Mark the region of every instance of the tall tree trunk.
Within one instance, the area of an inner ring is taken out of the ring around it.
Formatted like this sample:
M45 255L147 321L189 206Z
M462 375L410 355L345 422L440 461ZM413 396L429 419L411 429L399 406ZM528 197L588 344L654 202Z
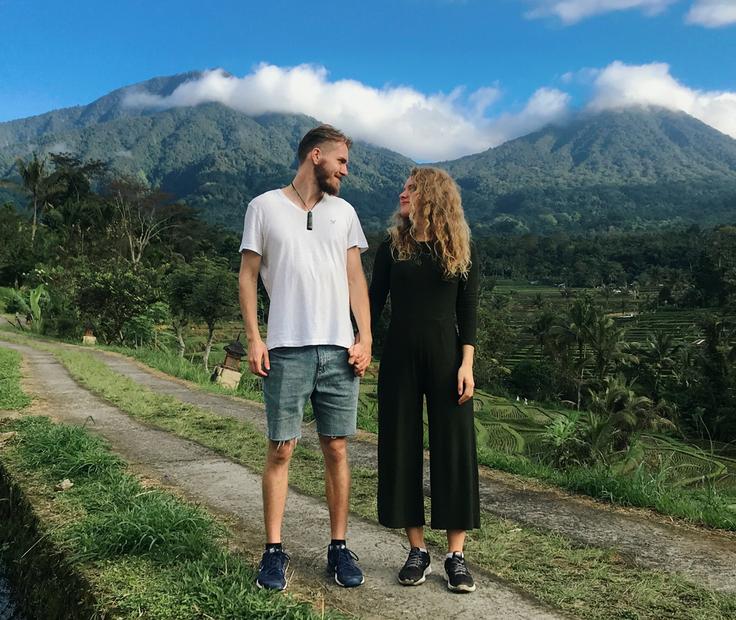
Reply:
M171 322L174 329L178 344L178 354L179 358L183 359L185 352L185 345L183 337L183 324L179 323L180 322L175 320Z
M214 336L214 325L208 327L208 339L205 348L203 357L204 365L206 372L209 372L209 368L208 364L209 362L209 357L212 345Z
M32 232L31 241L33 246L35 239L37 227L37 215L38 207L36 198L34 198L33 209Z

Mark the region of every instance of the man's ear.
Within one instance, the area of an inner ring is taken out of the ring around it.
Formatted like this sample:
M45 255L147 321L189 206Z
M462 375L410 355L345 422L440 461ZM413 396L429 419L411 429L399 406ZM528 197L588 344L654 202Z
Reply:
M322 154L320 147L314 147L310 153L310 157L312 161L313 164L316 165L320 162Z

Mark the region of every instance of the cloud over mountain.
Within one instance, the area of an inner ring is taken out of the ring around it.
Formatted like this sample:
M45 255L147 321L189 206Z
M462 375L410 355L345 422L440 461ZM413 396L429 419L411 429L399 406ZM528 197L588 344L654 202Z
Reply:
M690 88L676 80L670 73L669 65L662 63L655 63L643 65L629 65L616 61L602 70L598 71L593 79L594 92L588 107L593 110L600 110L637 105L651 105L684 112L736 139L736 92L722 91L705 91Z
M250 115L273 112L306 114L339 127L354 137L392 149L422 161L446 159L482 150L535 130L565 115L568 110L569 95L556 89L539 88L518 112L489 117L487 109L501 97L498 87L484 87L468 94L461 86L448 93L425 94L406 86L371 87L355 80L330 80L325 67L302 65L289 68L263 64L244 77L235 77L220 70L208 71L203 76L180 85L171 95L164 97L133 89L127 94L125 102L128 106L161 109L196 105L207 102L218 102Z

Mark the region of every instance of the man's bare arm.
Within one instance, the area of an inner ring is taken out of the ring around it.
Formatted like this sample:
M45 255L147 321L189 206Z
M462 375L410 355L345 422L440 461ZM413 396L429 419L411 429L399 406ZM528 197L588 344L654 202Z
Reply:
M248 343L248 361L251 373L265 377L270 369L270 363L267 348L260 335L257 313L257 283L261 260L261 256L254 252L247 250L241 253L241 263L239 275L239 300Z
M350 363L355 366L356 374L362 375L370 363L371 358L372 340L370 314L370 308L367 284L362 265L359 247L353 247L348 250L347 259L347 272L349 289L350 305L358 327L358 333L355 343L351 348Z

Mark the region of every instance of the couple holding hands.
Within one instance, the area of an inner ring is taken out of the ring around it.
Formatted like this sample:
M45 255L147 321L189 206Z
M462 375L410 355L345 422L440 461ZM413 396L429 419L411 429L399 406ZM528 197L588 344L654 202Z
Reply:
M289 557L282 546L281 527L287 498L289 461L301 432L304 404L310 399L325 462L326 496L330 516L331 540L327 552L327 566L339 586L359 587L365 578L346 542L350 485L347 438L356 432L359 380L371 361L372 334L389 297L391 316L380 365L378 383L378 514L381 525L405 529L411 548L397 579L404 585L421 585L432 570L424 539L423 444L423 402L426 397L429 433L432 528L446 530L448 544L444 567L449 590L471 593L476 587L462 555L466 531L480 526L477 461L473 415L473 364L478 297L479 270L456 184L442 169L414 167L399 196L399 206L387 236L377 250L370 289L363 273L360 255L368 246L354 208L338 196L342 178L347 175L351 140L332 126L320 125L303 136L298 149L298 171L290 185L259 195L248 204L242 238L239 295L248 341L249 370L262 377L268 429L268 453L263 475L263 500L266 542L257 580L258 587L284 590ZM260 275L270 300L266 342L260 336L257 314L257 282Z

